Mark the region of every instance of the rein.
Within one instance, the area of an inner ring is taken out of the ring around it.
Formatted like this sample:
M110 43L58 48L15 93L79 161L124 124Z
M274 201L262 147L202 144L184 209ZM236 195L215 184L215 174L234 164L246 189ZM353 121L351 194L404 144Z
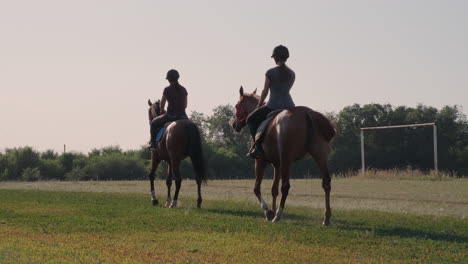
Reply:
M242 125L241 124L245 125L246 120L248 117L249 116L247 112L243 109L242 109L240 104L237 104L236 107L236 113L235 120L238 125ZM245 113L245 116L241 118L239 118L238 113L241 111Z

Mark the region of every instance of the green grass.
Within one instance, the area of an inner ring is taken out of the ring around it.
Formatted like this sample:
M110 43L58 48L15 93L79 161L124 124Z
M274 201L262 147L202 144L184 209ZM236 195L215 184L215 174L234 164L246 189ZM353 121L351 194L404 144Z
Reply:
M139 194L32 191L18 190L0 190L0 263L204 263L446 263L468 263L468 223L466 219L357 210L334 210L331 227L321 227L321 210L302 207L287 207L283 222L273 223L264 221L259 206L247 202L214 200L205 201L201 210L195 208L195 201L190 198L181 199L180 208L172 209L151 206L147 195Z
M332 178L332 186L331 201L333 209L348 210L374 210L386 212L418 214L416 215L450 216L462 218L468 218L468 179L432 180L405 180L388 178L384 179L377 179L361 177L353 177L349 178ZM149 198L149 181L97 181L75 182L53 181L40 181L38 182L0 182L0 189L36 190L76 192L136 193L145 194ZM253 192L254 180L210 180L207 185L203 185L202 189L204 200L224 200L244 202L257 202ZM324 208L324 192L321 186L321 179L293 179L287 202L288 206L294 205L318 209ZM195 180L183 180L181 194L186 197L195 199L197 195ZM270 204L272 199L271 194L272 179L265 179L262 185L262 193L265 200ZM167 191L165 181L159 179L155 184L156 192L161 199Z

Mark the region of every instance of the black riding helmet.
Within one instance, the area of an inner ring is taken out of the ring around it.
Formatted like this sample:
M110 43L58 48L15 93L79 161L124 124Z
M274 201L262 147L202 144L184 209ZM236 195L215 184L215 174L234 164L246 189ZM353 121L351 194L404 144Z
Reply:
M276 59L283 60L287 60L289 57L289 53L288 48L282 45L278 45L280 46L275 47L273 51L273 53L271 57Z
M173 81L177 81L178 80L180 76L177 70L173 69L172 69L167 72L166 79L171 82Z

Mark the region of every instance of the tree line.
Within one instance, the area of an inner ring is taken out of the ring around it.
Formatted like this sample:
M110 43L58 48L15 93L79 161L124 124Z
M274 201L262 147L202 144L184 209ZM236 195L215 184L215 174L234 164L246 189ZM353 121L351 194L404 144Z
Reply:
M358 171L361 165L360 142L360 127L383 126L435 122L438 129L438 141L439 169L457 176L468 176L468 123L466 117L458 106L446 106L441 109L423 105L412 107L401 106L395 107L389 104L369 104L363 105L356 104L346 107L336 113L325 113L335 125L338 132L331 145L330 166L331 173L346 174ZM52 150L40 152L30 147L9 148L0 153L0 180L21 180L25 181L48 180L146 180L149 169L150 152L143 147L139 149L125 151L116 145L98 149L94 149L87 154L71 152L60 154ZM210 116L197 112L192 112L191 119L198 124L203 138L204 152L208 164L208 179L254 179L253 161L245 156L250 138L246 128L240 133L235 133L231 126L235 111L232 105L222 105L215 108ZM366 163L368 168L379 169L412 168L427 171L433 169L433 140L432 127L419 127L369 131L365 132ZM308 156L306 159L296 162L291 172L292 178L302 178L319 177L319 171L312 159ZM187 178L194 178L189 158L181 166L181 174ZM166 164L160 164L157 173L157 178L165 178L167 169ZM266 176L271 177L271 169Z

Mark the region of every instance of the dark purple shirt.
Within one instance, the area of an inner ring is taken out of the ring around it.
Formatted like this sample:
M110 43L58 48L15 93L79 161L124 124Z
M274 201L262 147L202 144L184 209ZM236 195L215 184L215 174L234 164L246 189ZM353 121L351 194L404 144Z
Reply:
M181 116L186 116L185 107L185 101L188 94L185 88L179 84L171 84L171 85L165 88L163 94L164 94L166 98L168 103L167 114L174 116L180 117Z

